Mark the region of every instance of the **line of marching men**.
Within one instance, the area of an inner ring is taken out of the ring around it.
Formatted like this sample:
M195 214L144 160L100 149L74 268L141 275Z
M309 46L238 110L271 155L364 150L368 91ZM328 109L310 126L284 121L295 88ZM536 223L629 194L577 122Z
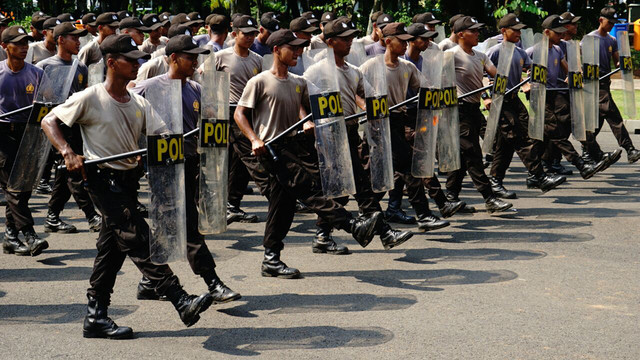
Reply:
M251 179L269 201L261 273L266 277L298 278L301 271L286 265L280 258L296 209L317 213L317 230L311 246L314 253L348 254L348 248L333 241L332 229L345 230L364 248L377 234L386 250L408 241L414 233L392 228L389 223L416 224L420 231L433 231L450 225L430 210L426 194L434 200L443 218L477 210L458 198L465 174L469 174L489 213L509 212L512 204L503 200L517 197L501 183L515 151L528 169L527 187L550 191L565 182L570 171L559 165L562 154L587 180L620 159L622 150L603 152L595 139L606 118L631 164L640 159L640 151L635 150L609 89L610 79L600 81L598 127L585 133L582 156L571 145L572 121L569 91L558 90L569 72L566 48L581 18L570 13L549 16L541 23L548 46L544 141L529 137L529 113L518 95L517 86L528 94L530 85L522 82L523 71L531 70L536 46L522 50L521 31L526 26L512 13L499 20L498 43L482 52L476 49L482 24L472 17L459 14L450 19L451 36L435 44L441 22L428 12L416 15L408 28L383 12L372 13L373 31L362 38L350 18L307 12L284 28L274 13L264 13L259 22L248 15L234 14L231 19L219 14L147 14L139 19L126 12L87 14L77 21L70 13L54 17L35 13L30 31L0 18L0 116L32 104L47 67L76 65L68 100L50 111L40 123L56 152L58 163L64 163L69 171L57 171L44 231L75 232L76 228L60 219L60 212L72 194L86 216L91 229L99 232L98 251L87 294L89 301L83 332L84 337L128 338L134 335L129 327L119 327L106 315L116 276L127 254L144 275L138 286L138 299L170 300L187 326L193 325L211 304L236 300L241 297L221 281L198 224L199 211L200 141L197 136L184 139L184 183L187 248L186 255L194 272L203 278L209 291L199 296L186 294L168 265L151 261L149 228L137 193L144 170L139 158L127 158L90 167L83 162L137 150L141 135L155 117L145 96L153 88L168 88L175 82L180 82L184 133L198 128L203 92L215 92L200 85L208 69L228 73L229 123L226 222L257 222L257 216L245 213L239 205ZM473 93L454 103L458 116L447 120L457 124L456 146L459 169L448 173L444 190L436 176L416 177L412 171L415 138L421 135L415 123L422 109L419 104L404 102L422 91L425 70L434 63L429 51L445 51L454 68L457 95ZM7 186L17 153L30 116L28 111L0 118L0 181L7 201L3 253L36 256L49 246L36 235L28 203L31 191L14 192ZM328 197L323 191L323 169L330 158L317 158L324 145L312 140L323 133L317 127L329 124L317 115L318 94L323 95L321 82L323 70L329 79L336 74L339 109L330 116L349 118L333 124L334 132L345 131L344 155L351 160L348 170L360 212L356 217L344 209L349 197ZM367 109L367 94L376 78L382 78L388 111L386 115L391 154L382 154L369 136L361 137L358 121L351 116ZM480 142L489 127L480 106L491 109L496 93L480 92L485 74L494 79L506 77L508 92L501 95L491 167L487 176ZM599 75L607 74L620 60L617 40L608 34L617 20L614 9L602 8L599 28L588 35L599 37ZM383 212L380 202L386 192L375 189L374 156L389 155L392 166L387 210ZM500 42L516 44L507 73L500 74L500 54L505 48ZM400 206L405 192L417 217L408 216ZM300 133L284 132L313 111L313 119L302 123ZM204 25L207 34L196 35Z

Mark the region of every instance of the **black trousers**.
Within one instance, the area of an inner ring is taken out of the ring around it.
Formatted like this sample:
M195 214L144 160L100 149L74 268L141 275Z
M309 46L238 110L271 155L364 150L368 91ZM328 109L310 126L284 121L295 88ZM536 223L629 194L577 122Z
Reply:
M239 207L245 191L251 178L246 166L242 161L236 151L233 151L233 147L235 142L238 137L245 137L241 133L235 121L230 121L229 142L228 160L229 167L228 190L228 202L234 206Z
M547 93L545 108L545 115L544 138L546 143L559 150L566 159L573 164L576 162L579 156L572 144L568 139L571 134L571 113L569 99L569 95L565 92L554 91Z
M184 165L185 171L185 187L186 209L187 243L187 255L188 261L194 273L202 277L206 282L210 282L215 276L214 269L216 265L211 253L206 245L204 236L198 232L198 211L197 207L199 196L199 155L186 156ZM220 214L220 216L225 216L225 214Z
M93 270L90 280L90 287L87 291L88 295L100 298L109 299L114 287L117 274L127 255L131 259L141 272L156 285L155 290L158 294L163 295L171 288L179 285L179 281L168 265L161 265L153 264L150 260L149 237L149 226L136 208L137 184L140 172L136 169L127 171L115 171L91 167L87 168L88 190L90 197L103 216L102 226L96 244L98 253L94 262Z
M97 214L92 202L87 191L83 185L83 179L79 173L70 173L65 170L56 170L53 189L50 200L48 204L49 211L58 215L64 210L64 207L72 195L78 207L84 212L86 218L90 219ZM63 163L62 158L58 156L58 159L55 165Z
M273 144L272 147L279 157L276 163L269 155L261 156L257 158L269 174L269 181L268 194L269 204L263 243L264 247L279 251L284 247L283 240L289 231L295 212L296 199L300 201L322 218L333 228L340 229L345 229L352 216L339 202L324 197L317 168L318 154L308 146L309 141L305 139L288 138L280 140L280 144Z
M596 141L596 137L600 131L603 125L605 120L608 122L614 136L621 147L628 151L634 148L633 144L624 123L620 112L612 97L610 90L610 81L606 80L600 82L599 101L599 120L598 127L594 133L587 132L587 140L582 143L589 153L597 158L601 157L602 150Z
M13 123L9 124L3 123L0 126L0 185L4 192L7 203L5 213L6 227L14 228L20 231L27 231L33 229L34 221L30 210L28 206L28 202L31 196L31 192L11 192L7 190L7 184L24 131L26 125Z
M256 156L252 155L252 148L251 143L247 137L240 131L235 121L231 122L229 153L233 152L238 160L243 164L243 167L251 179L253 179L259 190L262 195L269 198L269 174ZM246 184L242 185L232 184L232 177L235 176L231 172L238 173L244 170L241 169L237 172L233 169L234 165L230 160L230 173L229 188L234 187L234 191L236 198L232 200L232 194L230 189L229 196L229 202L233 205L239 206L240 202L237 194L243 193L246 188ZM240 195L239 199L243 198Z
M514 151L516 152L527 169L532 174L539 175L543 174L544 170L541 163L541 159L544 149L544 142L529 138L528 131L529 116L525 106L516 93L514 96L510 96L505 97L502 108L498 126L498 131L492 166L490 172L491 176L500 179L504 179L506 172L510 165Z
M485 200L493 195L488 178L485 173L482 157L482 151L479 142L480 132L482 125L486 120L481 112L479 103L470 103L461 101L458 108L459 112L460 134L461 158L461 169L449 173L446 186L448 190L456 195L460 193L465 173L468 172L476 188L482 195Z

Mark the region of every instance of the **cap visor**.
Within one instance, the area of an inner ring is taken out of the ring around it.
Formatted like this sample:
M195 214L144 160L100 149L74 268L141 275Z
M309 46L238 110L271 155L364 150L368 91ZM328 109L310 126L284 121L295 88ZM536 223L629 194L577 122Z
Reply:
M244 33L246 33L259 32L258 28L254 27L243 27L238 29Z
M312 25L318 24L320 21L316 19L308 19L309 23Z
M427 22L427 24L432 25L437 25L442 23L442 21L438 20L434 20Z
M157 22L159 23L156 23L149 27L150 31L153 31L158 29L159 28L164 26L162 22Z
M95 22L87 23L86 25L94 27L97 27L98 26L96 22L94 21Z
M150 32L151 30L151 28L145 26L141 26L136 28L137 29L142 32Z
M287 43L288 45L295 46L301 46L306 44L310 42L309 41L299 38L297 38Z
M473 25L468 28L470 30L483 28L486 25L483 23L477 23Z
M88 31L83 29L77 29L65 35L77 35L81 37L86 36L88 33Z
M197 47L192 49L180 51L180 52L190 54L209 54L210 52L210 50L206 48Z
M317 31L319 28L314 26L310 26L312 27L309 27L300 31L310 33Z
M360 30L356 29L349 29L335 36L340 37L348 37L354 35L356 35L360 33Z
M105 25L117 27L121 24L120 23L119 21L113 21L113 22L106 24L102 24Z
M403 41L407 41L412 40L415 38L413 35L407 34L402 34L398 35L391 35Z
M521 30L528 27L526 26L528 25L522 24L517 24L515 25L510 27L511 29L516 30Z
M14 43L19 42L26 38L28 42L29 41L34 41L34 38L31 36L27 34L23 34L25 35L21 35L9 41L9 42Z
M151 54L149 54L145 52L137 50L132 50L132 51L125 53L121 53L121 55L126 57L130 59L135 59L135 60L143 58L143 59L147 59L147 60L151 58Z
M166 19L168 20L161 21L160 23L163 27L167 25L168 24L170 24L170 20Z
M549 29L557 33L563 33L569 30L565 27L564 26L560 27L554 28Z
M204 21L202 20L192 20L194 21L189 21L183 24L187 26L199 25L203 25L204 23Z
M579 20L581 19L581 16L575 16L571 21L572 23L576 23L580 21Z
M436 31L428 31L423 34L420 35L421 37L426 38L434 38L438 36L438 32Z

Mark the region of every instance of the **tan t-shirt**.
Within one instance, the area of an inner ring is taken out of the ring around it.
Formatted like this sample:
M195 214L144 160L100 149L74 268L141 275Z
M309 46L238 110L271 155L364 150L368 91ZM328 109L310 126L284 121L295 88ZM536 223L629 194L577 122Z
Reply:
M398 65L395 67L386 66L386 75L388 90L388 106L390 107L405 100L406 100L407 89L411 88L417 92L420 86L420 73L412 62L398 57ZM364 73L371 70L368 69L373 66L375 59L374 57L363 64L360 69ZM391 112L399 113L404 111L406 107L402 107L394 110Z
M220 51L216 52L215 56L216 64L216 70L226 72L230 74L230 95L229 99L231 103L237 103L240 99L247 82L254 76L262 72L262 58L256 53L250 50L248 57L242 57L235 52L234 48L227 48Z
M103 57L98 42L98 37L97 37L91 41L81 48L78 54L78 57L81 62L88 66L95 63L99 62Z
M453 42L450 38L445 38L445 39L441 41L438 45L441 50L444 51L455 47L459 44Z
M162 56L150 60L141 65L138 71L137 77L135 81L133 81L137 83L150 78L167 73L169 69L168 58L167 56Z
M352 115L360 111L356 103L356 95L364 99L365 95L363 77L361 71L353 65L346 63L344 67L337 67L338 81L340 89L343 112L344 116Z
M458 46L448 50L454 53L454 57L456 77L456 84L458 96L483 87L483 74L485 70L494 65L485 53L474 51L472 55L466 53L461 47ZM481 93L476 95L465 97L461 101L472 103L480 103Z
M7 59L7 55L5 50L3 49L5 48L0 47L0 61L2 61L6 59Z
M54 51L49 51L46 47L44 41L40 42L36 42L31 44L30 45L31 48L32 46L33 54L32 64L36 64L41 61L45 59L56 55L57 53L56 49L52 50Z
M269 71L264 71L255 76L248 81L238 105L253 109L252 120L254 133L263 141L268 141L298 121L300 106L304 101L308 102L308 94L306 81L302 77L289 73L287 79L279 79Z
M75 123L79 124L83 141L84 156L89 160L101 158L107 156L138 150L138 140L146 128L146 122L147 116L153 116L150 104L141 96L130 92L131 99L126 103L121 103L112 98L105 89L104 84L101 83L90 87L83 91L73 94L65 103L54 108L53 113L66 125L70 127ZM138 164L134 157L114 162L107 163L102 166L118 170L127 170L135 168Z
M311 50L317 49L321 49L328 48L327 44L324 42L320 36L321 35L316 35L311 38L309 48Z
M165 46L158 49L151 54L151 59L153 59L158 57L162 57L166 55L166 51Z
M162 41L163 38L160 38L160 43L157 45L153 44L150 40L150 38L148 38L143 41L142 45L139 46L139 50L145 52L149 54L151 54L157 50L165 47L167 43Z

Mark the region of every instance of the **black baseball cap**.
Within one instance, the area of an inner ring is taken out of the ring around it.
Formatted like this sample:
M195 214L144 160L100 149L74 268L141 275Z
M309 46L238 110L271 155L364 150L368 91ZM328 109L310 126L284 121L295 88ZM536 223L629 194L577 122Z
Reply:
M370 21L377 24L377 20L380 15L384 14L384 12L382 11L375 11L370 17Z
M167 23L170 23L171 13L169 12L164 12L158 15L158 16L164 27Z
M34 38L27 33L23 27L18 25L14 25L7 28L2 32L1 37L1 41L4 43L13 43L18 42L26 38L28 41L34 41Z
M309 11L302 13L301 16L306 19L313 25L314 25L320 22L319 21L315 14L311 11Z
M152 31L157 29L163 26L163 22L160 19L157 14L153 13L148 13L150 14L145 14L142 19L143 24L150 30Z
M581 16L577 16L572 13L567 11L567 12L564 13L560 15L564 20L569 21L569 23L575 24L576 23L581 19Z
M117 17L118 15L119 20L123 20L124 18L128 18L133 16L130 12L126 10L122 10L122 11L117 12Z
M7 26L11 21L11 19L7 17L6 17L2 14L0 14L0 25Z
M266 45L272 49L276 46L288 45L295 46L306 46L308 43L308 41L297 37L295 35L291 30L287 29L281 29L272 33L267 40Z
M68 13L65 13L58 15L56 18L62 22L75 22L76 20L72 14Z
M211 14L208 18L207 24L213 29L228 29L230 26L230 22L229 18L225 15L219 14Z
M109 36L104 39L100 45L100 49L103 55L110 54L119 54L128 58L136 60L141 58L148 59L152 56L139 50L134 40L127 34L120 34L118 35Z
M453 27L456 21L461 18L465 16L464 14L457 14L450 18L449 23L450 28L453 29Z
M553 31L557 33L565 33L568 29L563 26L569 22L563 19L560 15L553 15L549 16L543 21L541 25L543 29L548 29Z
M397 22L387 23L382 32L384 37L396 37L401 40L406 41L411 40L415 37L407 33L407 27L403 23Z
M46 15L41 16L37 15L33 17L32 16L31 24L33 27L39 31L42 31L44 22L50 17ZM5 18L8 19L10 18Z
M198 25L196 24L203 25L204 23L204 21L200 13L196 12L192 12L188 14L187 15L187 16L189 20L188 26L194 25Z
M178 35L171 38L167 43L165 50L167 57L174 53L201 54L209 54L211 50L199 47L197 43L191 36L187 35Z
M105 12L107 13L100 14L97 18L95 22L96 25L107 25L117 27L119 24L119 19L116 13L112 12Z
M68 22L62 22L62 23L54 27L53 34L54 38L57 38L58 36L73 35L77 35L81 37L87 35L88 31L86 30L77 29L72 23Z
M176 25L172 25L169 29L167 34L168 38L171 38L178 35L187 35L192 36L191 30L188 25L182 24L178 24Z
M434 38L438 36L438 32L434 31L430 31L425 24L421 23L412 23L407 29L407 33L415 37L420 37L426 39Z
M257 21L248 15L243 15L236 17L233 21L233 29L238 30L244 33L250 33L259 31L257 27Z
M191 20L188 17L186 13L180 13L172 17L170 21L172 25L186 23Z
M81 19L82 24L86 25L95 26L96 26L95 22L97 19L96 15L93 13L86 13Z
M518 17L513 13L510 13L502 17L498 23L498 28L502 29L503 28L509 28L515 30L519 30L523 29L527 27L525 24L521 23Z
M453 30L453 32L457 33L466 30L473 30L482 28L485 24L484 23L480 23L473 17L469 16L465 16L460 18L454 23Z
M32 18L37 17L35 16L44 17L46 16L47 17L49 16L44 13L45 12L39 11L37 11L32 14Z
M260 25L264 28L271 32L273 32L277 31L281 29L280 25L280 21L276 18L276 14L273 12L266 12L261 16L260 21Z
M319 29L318 27L313 26L309 20L303 17L299 17L294 19L290 22L290 23L289 27L291 31L296 32L300 32L311 33Z
M603 17L612 22L619 22L615 9L611 7L604 7L600 12L600 17Z
M383 29L386 25L394 22L394 17L388 14L384 13L380 15L379 15L376 21L377 27L381 29Z
M426 12L424 13L415 15L412 19L413 24L414 23L419 23L431 25L437 25L441 23L442 23L442 21L435 18L435 16L430 12Z
M335 14L332 12L324 12L321 17L320 22L323 26L330 21L335 20L336 18Z
M152 29L146 27L140 19L136 17L128 17L123 19L122 19L119 24L119 29L121 30L131 28L136 29L143 32L148 32Z
M49 17L43 24L43 30L49 30L53 29L58 25L62 23L60 20L54 17Z
M341 17L335 20L329 22L325 24L323 30L323 34L325 38L342 37L347 37L359 34L359 30L353 28L350 20Z

